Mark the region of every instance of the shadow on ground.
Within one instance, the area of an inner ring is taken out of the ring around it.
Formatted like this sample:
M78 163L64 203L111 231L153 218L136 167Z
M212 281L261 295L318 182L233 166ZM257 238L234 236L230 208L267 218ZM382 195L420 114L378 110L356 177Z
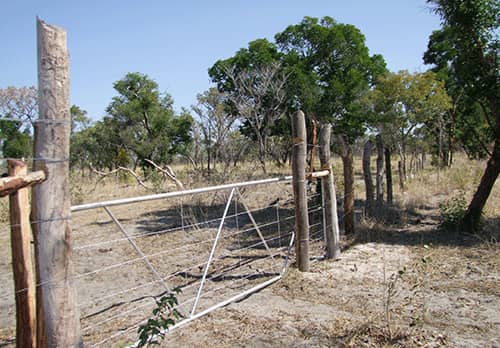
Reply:
M435 208L427 206L422 207L415 211L407 211L395 206L385 206L379 207L382 217L377 219L376 215L373 219L367 219L357 226L358 227L353 237L347 237L346 249L358 244L372 242L398 245L413 246L421 246L427 244L432 245L470 247L476 246L492 239L492 234L488 232L476 234L467 233L459 228L446 228L442 226L440 217L437 213ZM500 226L500 218L484 219L484 226ZM387 216L392 220L388 223L384 221Z

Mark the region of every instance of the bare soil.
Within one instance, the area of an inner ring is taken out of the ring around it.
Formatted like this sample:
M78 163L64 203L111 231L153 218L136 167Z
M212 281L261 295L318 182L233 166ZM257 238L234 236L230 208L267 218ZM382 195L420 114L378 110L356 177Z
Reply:
M345 241L346 247L340 259L314 262L309 273L301 273L292 267L283 280L244 300L230 305L168 335L163 346L219 347L419 347L500 347L500 318L499 245L485 242L471 236L458 235L439 230L433 215L436 211L426 211L428 218L416 217L405 228L387 228L383 231L371 232L356 241Z
M432 191L429 182L421 181L408 196L398 197L405 207L382 208L391 222L382 224L375 221L365 221L358 224L358 235L342 239L343 253L338 260L313 259L310 272L300 273L291 265L283 279L263 290L218 310L168 334L162 346L198 347L338 347L500 347L500 245L488 239L446 231L439 227L438 204L454 193L456 185L451 185L443 194L443 182ZM85 342L95 343L115 332L123 331L150 314L153 304L151 294L158 295L165 291L143 262L125 263L139 257L106 212L100 210L87 214L74 214L72 224L75 247L75 274L88 274L76 280ZM151 258L151 263L162 275L176 274L171 285L185 285L201 278L202 269L195 266L207 258L211 246L203 242L214 238L217 225L204 226L188 231L175 230L176 226L220 217L226 197L213 194L182 204L186 221L180 221L180 203L155 202L111 209L129 233L148 236L136 239L137 245L148 255L175 248L179 253L164 253ZM233 270L228 258L238 245L250 245L259 239L253 234L238 240L229 238L220 243L226 254L221 254L209 276L213 278L213 290L219 286L215 280L221 274L238 278L245 272L260 275L254 280L250 280L246 285L267 279L273 275L261 270L272 267L261 248L254 248L232 259L241 266L242 259L265 262L254 267L251 263ZM13 347L15 331L9 234L5 224L0 231L0 347ZM267 208L278 196L284 202L291 198L290 189L277 185L271 189L244 191L251 209ZM95 191L95 196L86 197L85 201L98 201L127 195L132 196L145 193L115 184ZM285 256L286 237L276 239L276 230L271 227L264 230L266 237L277 242L272 248L281 250L278 254L281 259ZM110 340L101 346L123 347L135 341L137 335L135 329L116 341ZM260 225L270 221L276 212L272 209L254 213ZM228 232L251 226L248 218L237 223L229 221ZM490 217L498 220L500 203L488 206ZM283 207L280 212L282 219L293 215L293 207ZM216 297L206 296L200 308L206 308L216 301ZM312 249L314 257L323 255L319 242ZM235 286L220 295L227 297L241 290ZM195 247L186 252L180 247L198 242ZM91 272L121 263L125 264L97 273ZM500 202L497 184L492 202ZM284 225L280 233L289 232L293 226ZM241 212L242 207L235 204L229 209ZM182 296L192 296L195 288L184 292ZM156 230L170 230L168 233L155 234ZM193 267L183 274L177 271Z

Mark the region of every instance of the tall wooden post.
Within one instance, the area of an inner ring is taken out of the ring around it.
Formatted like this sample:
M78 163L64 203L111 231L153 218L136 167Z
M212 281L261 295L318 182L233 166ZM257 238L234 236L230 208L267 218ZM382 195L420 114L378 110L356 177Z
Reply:
M306 193L305 178L305 174L307 150L306 126L304 112L298 111L292 115L292 140L293 144L292 157L293 192L294 192L295 212L295 222L296 242L297 262L299 270L305 272L309 271L309 228L308 207Z
M322 194L324 195L326 228L326 236L327 258L333 259L340 257L339 231L337 211L337 203L334 182L333 172L330 158L331 158L330 146L331 136L331 124L323 124L320 126L319 141L319 155L321 167L322 170L329 170L329 175L321 179L322 185Z
M366 195L365 208L368 216L372 216L373 210L373 194L374 192L373 187L373 183L371 169L371 158L372 142L369 140L365 143L364 148L362 162L365 186Z
M37 280L40 285L37 289L37 342L39 347L83 347L80 331L79 313L76 302L76 296L71 277L73 273L71 247L69 173L69 143L70 127L69 80L69 60L66 42L66 33L63 29L49 25L37 18L38 64L38 90L39 120L35 125L34 158L34 168L45 172L47 180L43 183L34 187L32 201L32 225L35 237L37 268Z
M29 221L29 209L28 188L22 188L9 195L10 211L11 237L12 263L15 289L16 317L16 347L20 348L24 347L28 348L36 346L35 295L36 294L34 269L32 263L31 238L31 231ZM8 160L8 172L9 176L27 175L27 166L24 162L17 160Z

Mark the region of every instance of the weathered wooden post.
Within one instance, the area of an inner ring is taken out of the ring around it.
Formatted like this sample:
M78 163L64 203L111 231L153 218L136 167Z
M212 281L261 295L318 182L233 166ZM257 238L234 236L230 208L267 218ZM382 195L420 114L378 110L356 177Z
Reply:
M382 138L379 133L376 137L377 158L376 161L376 199L378 206L382 205L383 201L384 190L383 186L384 166L384 150Z
M72 261L70 217L69 166L70 109L69 98L69 60L66 42L66 33L63 29L49 25L37 18L38 64L38 89L39 119L35 126L34 157L34 169L44 170L47 178L45 182L34 187L32 201L32 224L35 240L37 268L37 281L39 285L37 289L37 347L83 347L80 331L79 311L76 302L76 297L71 276L73 272Z
M298 111L292 115L292 144L293 142L292 159L293 191L294 192L295 212L296 251L297 255L297 262L299 270L305 272L309 271L309 228L308 207L306 193L305 178L305 174L307 150L307 141L305 117L303 111Z
M369 140L365 143L364 148L362 161L363 175L364 173L365 190L366 194L365 209L368 216L371 216L373 212L373 183L371 171L371 158L372 142Z
M35 294L36 294L34 269L32 263L31 236L31 231L29 221L29 209L28 188L22 188L10 194L9 198L10 212L11 237L12 262L15 290L16 316L16 347L36 347ZM27 166L24 162L17 160L8 160L8 175L12 177L27 175Z
M329 171L329 175L321 178L322 186L322 194L324 195L325 209L326 233L327 259L328 258L332 259L340 257L340 243L337 210L337 203L334 182L333 172L330 158L331 158L330 146L331 136L331 124L321 124L320 128L319 141L320 145L319 150L319 154L321 169Z

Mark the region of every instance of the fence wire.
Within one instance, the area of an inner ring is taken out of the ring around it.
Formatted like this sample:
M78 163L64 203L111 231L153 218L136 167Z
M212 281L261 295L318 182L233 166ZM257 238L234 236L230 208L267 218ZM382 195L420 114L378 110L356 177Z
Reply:
M74 272L68 277L52 283L40 283L35 286L65 286L68 281L75 284L81 317L82 334L86 346L131 345L136 339L138 326L152 316L151 311L156 305L154 300L174 288L180 288L178 310L187 318L197 300L197 293L203 280L204 285L195 312L202 312L219 302L280 274L290 258L293 263L295 250L289 248L293 236L294 210L291 186L288 182L270 185L259 185L243 191L229 203L227 216L221 218L228 190L219 195L209 194L198 194L180 199L167 199L148 204L136 203L112 207L112 213L125 231L120 229L101 207L95 210L72 213L72 236L74 248ZM308 190L311 249L311 257L316 260L324 255L323 212L320 194ZM7 266L9 259L2 259L0 278L5 285L0 292L0 327L15 327L15 312L12 277ZM0 240L8 240L8 233L3 237L1 232L10 230L10 225L4 224L5 228L0 228ZM220 232L213 258L209 261L210 250L217 237ZM141 252L134 250L133 243ZM147 267L146 260L154 270ZM41 224L47 221L34 221Z

